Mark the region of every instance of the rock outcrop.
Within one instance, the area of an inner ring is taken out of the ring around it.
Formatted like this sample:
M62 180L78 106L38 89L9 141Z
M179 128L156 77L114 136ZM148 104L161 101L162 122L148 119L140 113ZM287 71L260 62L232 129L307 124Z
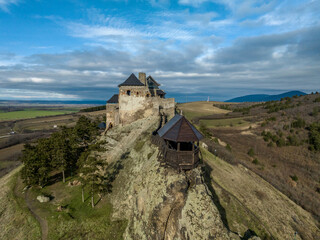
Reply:
M121 157L117 157L111 160L109 156L108 162L117 162L123 166L121 170L113 183L113 188L110 197L114 208L113 219L127 219L128 224L124 235L124 239L228 239L239 239L238 236L229 232L224 225L219 212L212 200L210 195L202 179L202 173L200 167L187 172L178 172L170 168L161 167L157 159L158 149L150 143L150 138L151 132L156 126L156 120L146 119L142 123L136 122L131 127L130 133L128 132L129 126L121 130L118 128L107 134L106 139L110 138L118 131L126 131L126 135L117 140L118 144L115 141L113 137L111 142L116 149L119 143L125 147ZM131 138L127 139L132 132L139 131L138 125L146 130L139 135L133 134ZM131 141L123 142L126 139Z

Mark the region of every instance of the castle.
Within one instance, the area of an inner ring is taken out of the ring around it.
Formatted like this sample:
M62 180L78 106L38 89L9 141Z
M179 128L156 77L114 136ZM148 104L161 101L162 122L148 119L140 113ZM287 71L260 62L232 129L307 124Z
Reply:
M115 94L107 101L106 108L106 127L108 129L119 124L127 124L142 118L154 115L164 115L168 118L174 117L175 111L175 102L174 98L165 99L166 93L159 88L160 84L154 80L152 76L146 77L145 73L139 72L139 79L132 73L124 82L119 85L119 94Z

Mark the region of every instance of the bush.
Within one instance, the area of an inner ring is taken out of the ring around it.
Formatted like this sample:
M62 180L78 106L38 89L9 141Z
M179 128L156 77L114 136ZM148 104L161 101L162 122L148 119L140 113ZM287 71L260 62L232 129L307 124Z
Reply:
M273 142L270 141L267 146L269 147L273 147L274 146Z
M320 151L320 123L314 123L310 125L309 130L309 142L310 146L309 149L313 151Z
M276 142L276 143L278 147L282 147L286 145L285 140L283 138L279 138Z
M313 101L316 102L320 102L320 97L318 97Z
M293 175L289 177L291 178L291 179L296 182L298 181L298 177L295 175Z
M318 107L314 107L313 109L313 113L312 111L311 116L316 117L318 115L319 111Z
M250 148L247 154L252 157L255 155L254 150L251 148Z
M202 123L200 125L200 130L203 134L205 137L210 138L212 137L212 135L209 129Z
M300 118L297 118L297 120L293 121L291 124L292 127L295 128L301 128L305 127L306 124L304 119Z
M227 143L226 148L228 151L232 151L232 149L230 145L228 144Z
M256 158L251 162L256 165L260 163L259 162L257 158Z
M287 145L290 146L299 146L300 144L300 142L296 135L289 135L287 138Z

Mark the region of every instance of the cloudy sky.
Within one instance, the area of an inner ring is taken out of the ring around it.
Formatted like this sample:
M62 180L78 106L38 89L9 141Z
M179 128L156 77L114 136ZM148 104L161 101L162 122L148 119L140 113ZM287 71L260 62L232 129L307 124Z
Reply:
M96 99L105 100L117 91L117 85L125 80L132 72L136 74L141 70L153 76L170 96L176 97L178 101L204 100L209 96L214 100L225 100L242 95L260 93L275 94L291 90L300 90L308 93L320 90L320 1L276 0L262 1L244 0L88 0L0 0L0 99L42 99L46 100L61 99Z

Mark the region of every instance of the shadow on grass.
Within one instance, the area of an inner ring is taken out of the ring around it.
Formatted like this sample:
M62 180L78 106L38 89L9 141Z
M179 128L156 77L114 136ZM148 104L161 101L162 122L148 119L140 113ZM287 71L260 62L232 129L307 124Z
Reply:
M202 170L205 183L207 186L211 194L210 196L212 200L216 206L220 214L222 221L226 228L230 231L225 209L224 208L221 204L219 198L216 193L212 185L211 179L211 175L212 169L207 163L203 162L204 166L203 164Z
M122 161L129 157L130 152L125 152L127 153L122 154L119 160L112 165L112 166L106 175L105 180L105 187L104 185L105 190L107 193L111 193L112 191L113 186L112 183L113 183L120 172L120 170L124 168Z
M207 186L211 194L211 196L210 196L212 200L216 206L220 214L221 218L222 221L225 227L231 232L238 235L238 233L231 230L229 226L229 225L225 208L221 205L220 200L213 187L211 179L211 175L212 169L207 163L203 162L203 165L202 170L205 183ZM253 230L249 229L247 229L247 231L243 234L245 235L239 239L243 240L247 240L254 236L258 236L257 235Z

